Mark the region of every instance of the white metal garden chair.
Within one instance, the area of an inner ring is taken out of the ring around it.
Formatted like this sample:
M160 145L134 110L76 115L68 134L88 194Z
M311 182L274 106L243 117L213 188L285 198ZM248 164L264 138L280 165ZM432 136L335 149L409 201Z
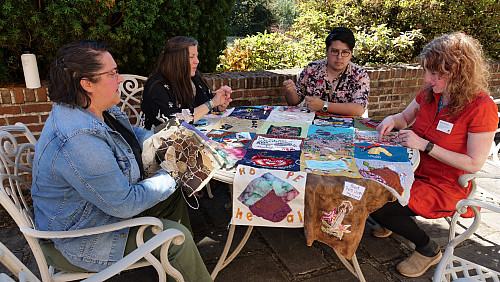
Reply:
M500 214L500 201L494 196L481 189L476 190L475 178L487 178L500 179L500 175L484 174L476 173L478 174L467 174L463 175L458 179L461 186L466 187L470 184L472 188L471 194L474 195L473 199L465 199L458 202L456 206L457 210L451 219L450 226L449 242L446 248L442 258L437 267L434 274L433 281L437 282L448 281L489 281L500 282L500 272L494 270L457 256L454 253L455 248L458 244L471 237L478 228L481 221L481 213L478 208L487 209ZM467 207L473 208L474 214L474 219L472 223L463 233L456 235L455 230L459 217L467 211Z
M13 126L0 126L0 203L7 211L14 220L25 237L32 251L40 271L41 281L70 281L88 278L88 281L103 281L125 270L152 265L156 270L160 281L166 281L166 273L179 281L183 281L182 275L169 264L168 257L168 248L171 243L179 245L183 243L185 238L182 232L176 229L163 230L163 225L160 219L152 217L145 217L135 218L104 226L93 228L68 231L41 231L35 229L32 211L26 200L24 193L29 193L30 189L32 161L36 140L27 127L20 122ZM137 249L113 265L98 273L90 272L73 272L57 271L52 267L48 265L40 245L40 239L65 238L79 237L113 231L135 226L140 226L136 239L138 243ZM144 244L143 233L148 226L152 226L153 231L156 235ZM160 260L156 259L150 252L161 246Z

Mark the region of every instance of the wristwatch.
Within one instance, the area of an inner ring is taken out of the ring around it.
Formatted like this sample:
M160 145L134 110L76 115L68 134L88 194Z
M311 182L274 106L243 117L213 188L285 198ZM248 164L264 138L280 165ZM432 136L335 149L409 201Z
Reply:
M327 112L328 110L328 101L324 101L324 106L323 104L322 111L323 111Z
M430 142L428 142L425 148L424 153L428 154L429 153L430 153L434 146L434 143Z

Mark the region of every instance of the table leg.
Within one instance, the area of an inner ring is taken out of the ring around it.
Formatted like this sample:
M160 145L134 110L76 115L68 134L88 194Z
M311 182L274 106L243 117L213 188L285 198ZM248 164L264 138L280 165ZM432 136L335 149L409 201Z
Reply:
M364 282L366 281L361 270L357 259L356 254L354 254L351 260L352 264L342 255L339 253L334 249L334 253L335 252L337 256L344 265L359 281Z
M230 249L234 235L235 229L235 225L231 224L225 246L221 255L214 269L211 274L211 278L214 280L219 272L225 267L237 256L248 240L253 229L253 226L248 226L246 232L238 245L234 251L228 256L227 255Z

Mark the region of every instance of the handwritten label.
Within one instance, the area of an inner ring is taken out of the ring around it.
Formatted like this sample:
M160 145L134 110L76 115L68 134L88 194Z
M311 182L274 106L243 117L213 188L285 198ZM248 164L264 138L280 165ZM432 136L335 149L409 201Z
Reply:
M345 182L344 187L342 194L346 196L357 200L360 201L364 193L366 188L363 186L359 185L349 182Z

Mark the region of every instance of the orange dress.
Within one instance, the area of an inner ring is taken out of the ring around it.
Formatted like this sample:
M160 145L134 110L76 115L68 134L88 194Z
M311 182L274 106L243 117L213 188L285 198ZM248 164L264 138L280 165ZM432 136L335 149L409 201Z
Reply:
M467 132L474 133L496 131L498 124L498 109L493 100L483 93L479 94L468 107L461 112L455 121L444 116L449 111L446 105L436 116L440 94L434 94L435 101L431 103L425 102L425 94L422 89L417 95L416 100L421 107L412 129L417 135L430 141L448 150L463 154L467 154ZM408 205L415 213L426 218L438 218L453 215L456 204L459 200L466 198L470 191L470 187L464 188L459 185L458 180L459 176L468 172L456 168L446 164L422 152L419 166L415 172L415 180L412 187L410 199ZM453 127L450 133L445 133L436 129L440 120L452 123ZM472 217L474 212L470 209L463 217Z

